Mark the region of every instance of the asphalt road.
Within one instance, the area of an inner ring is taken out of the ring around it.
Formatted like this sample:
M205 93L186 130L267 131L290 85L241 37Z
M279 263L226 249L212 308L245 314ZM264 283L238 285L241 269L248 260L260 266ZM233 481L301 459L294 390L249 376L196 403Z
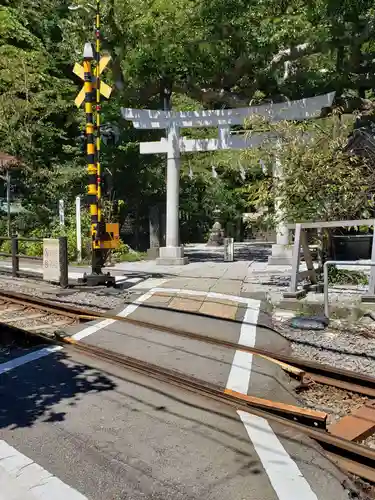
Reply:
M275 436L265 421L251 421L246 429L245 422L251 415L238 415L235 410L224 405L95 360L76 354L68 356L62 351L18 367L0 375L0 439L27 457L91 500L143 499L154 500L206 499L225 500L285 500L296 499L343 500L349 498L341 484L343 477L313 450L310 443L284 429L276 431L280 440L275 442ZM307 482L300 471L307 475ZM50 494L49 498L61 498ZM284 446L290 455L285 454Z

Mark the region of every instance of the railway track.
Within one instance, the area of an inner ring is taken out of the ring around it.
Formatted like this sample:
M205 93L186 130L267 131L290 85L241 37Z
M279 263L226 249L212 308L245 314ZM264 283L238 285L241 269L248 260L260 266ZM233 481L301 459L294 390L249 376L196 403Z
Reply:
M65 327L90 320L113 319L198 340L204 342L253 353L290 367L304 382L313 380L363 394L375 398L375 379L346 370L337 369L317 363L275 353L261 349L250 348L232 342L165 327L88 309L81 309L21 294L2 292L0 296L0 323L8 325L15 331L22 331L39 337L44 342L60 343L70 350L76 350L88 356L100 359L146 375L215 400L219 400L236 408L251 412L276 423L282 424L304 433L321 444L328 454L330 459L346 470L371 482L375 482L375 451L362 445L331 435L325 430L326 414L312 410L235 393L170 370L101 348L75 341L69 337L52 338L50 334Z
M226 340L201 334L194 333L187 330L168 327L100 311L75 307L62 303L58 303L18 293L0 291L0 322L13 326L21 322L21 318L27 319L27 314L38 314L30 311L39 311L38 324L26 328L29 332L50 334L56 331L63 330L64 327L92 320L100 320L111 319L141 327L155 330L227 348L239 350L261 356L278 363L287 371L300 379L303 385L307 385L311 382L315 382L364 395L375 399L375 378L345 369L341 369L316 362L259 348L250 347ZM16 321L12 323L6 315L1 313L1 308L12 308L15 304L18 308ZM45 322L55 316L59 318L51 323ZM154 307L139 303L138 307Z
M96 318L93 315L81 314L75 311L57 307L53 304L49 304L36 300L28 300L25 298L9 298L5 297L0 294L0 322L15 328L20 324L29 332L41 333L46 334L52 333L59 328L63 328L77 324L83 321L88 321Z

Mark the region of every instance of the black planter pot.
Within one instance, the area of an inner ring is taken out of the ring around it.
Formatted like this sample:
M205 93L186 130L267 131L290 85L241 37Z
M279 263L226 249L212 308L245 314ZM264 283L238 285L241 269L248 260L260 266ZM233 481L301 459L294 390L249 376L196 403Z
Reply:
M356 260L366 260L371 258L371 254L373 235L371 234L359 234L355 235L332 235L332 251L334 260L341 260L345 261Z

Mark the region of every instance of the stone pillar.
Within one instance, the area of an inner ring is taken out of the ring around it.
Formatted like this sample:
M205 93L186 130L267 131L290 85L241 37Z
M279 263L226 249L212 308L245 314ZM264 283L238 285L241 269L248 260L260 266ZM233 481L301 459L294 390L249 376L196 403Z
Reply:
M272 253L268 260L268 265L278 265L283 266L292 264L292 248L289 244L289 232L284 221L284 214L282 208L282 193L277 193L275 200L275 214L278 221L276 229L276 244L272 244ZM282 179L282 166L280 161L277 157L274 165L273 176L275 181L280 183Z
M166 246L160 248L159 256L157 263L163 265L182 265L187 264L188 260L184 255L184 248L179 243L179 191L180 169L179 131L177 126L172 123L168 130L167 140L168 144L167 163L167 191L166 196L167 200L166 227Z
M165 247L166 245L166 204L164 203L162 207L158 208L160 209L160 246Z

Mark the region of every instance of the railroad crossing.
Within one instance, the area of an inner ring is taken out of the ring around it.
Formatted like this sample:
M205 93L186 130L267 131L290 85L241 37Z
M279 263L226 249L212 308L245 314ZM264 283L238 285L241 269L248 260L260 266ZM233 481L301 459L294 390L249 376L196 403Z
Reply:
M293 388L309 379L341 389L340 371L291 356L289 342L272 329L260 300L208 291L171 288L167 283L163 287L148 289L114 312L85 309L9 292L0 293L0 315L2 323L17 329L20 348L7 360L0 361L0 384L7 411L0 411L0 474L11 476L18 488L17 476L24 478L22 484L34 489L44 476L52 479L42 482L40 493L49 496L53 490L74 500L114 498L187 498L246 499L278 500L303 496L309 500L348 500L354 491L350 481L330 460L339 461L341 468L348 454L357 454L356 473L371 474L370 459L375 465L375 453L351 441L341 439L326 430L328 414L299 404ZM375 396L375 382L356 373L346 372L346 388L370 397ZM35 473L23 476L22 466L33 463ZM36 344L21 348L30 333ZM321 447L329 446L330 461L326 459ZM341 455L332 453L333 445L341 447ZM38 453L37 442L43 442L43 453ZM57 332L49 337L34 337ZM7 459L15 456L13 466Z

